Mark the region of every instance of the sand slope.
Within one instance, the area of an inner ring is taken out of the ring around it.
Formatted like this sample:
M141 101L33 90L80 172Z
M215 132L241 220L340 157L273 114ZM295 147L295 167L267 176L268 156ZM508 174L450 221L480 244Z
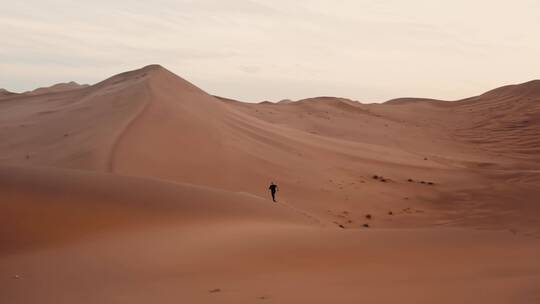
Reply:
M372 302L388 303L537 303L540 299L540 217L540 162L540 88L537 81L500 88L469 99L452 102L411 98L396 99L383 104L366 105L346 98L318 97L292 102L250 104L210 95L159 65L153 65L114 76L90 87L73 84L27 94L10 95L0 100L0 243L0 301L8 303L179 303L251 303L261 301L284 303ZM270 202L266 188L272 179L279 184L278 205Z

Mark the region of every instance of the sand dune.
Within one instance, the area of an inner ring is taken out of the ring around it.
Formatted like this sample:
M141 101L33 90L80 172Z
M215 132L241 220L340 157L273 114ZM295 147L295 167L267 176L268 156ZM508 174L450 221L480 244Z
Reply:
M0 98L0 187L3 197L0 203L0 270L0 301L8 303L178 303L249 303L268 300L279 303L371 302L376 303L534 303L540 301L540 224L538 199L540 195L540 88L537 81L504 87L460 101L401 98L382 104L364 104L344 98L318 97L286 102L252 104L210 95L157 64L114 76L90 87L72 83ZM278 205L268 199L267 186L272 179L279 184Z
M7 90L0 88L0 99L6 98L9 97L13 97L11 96L16 95L16 93L11 92Z
M59 83L48 87L44 87L40 88L27 92L26 92L22 94L31 95L39 95L55 93L67 91L75 90L87 87L89 87L89 85L82 85L72 81L71 82L63 83Z

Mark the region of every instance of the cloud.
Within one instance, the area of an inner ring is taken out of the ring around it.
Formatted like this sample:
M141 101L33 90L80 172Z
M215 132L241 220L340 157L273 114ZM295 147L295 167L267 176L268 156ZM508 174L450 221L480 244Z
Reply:
M258 73L260 72L261 68L257 66L240 66L239 68L240 70L249 74L253 74Z

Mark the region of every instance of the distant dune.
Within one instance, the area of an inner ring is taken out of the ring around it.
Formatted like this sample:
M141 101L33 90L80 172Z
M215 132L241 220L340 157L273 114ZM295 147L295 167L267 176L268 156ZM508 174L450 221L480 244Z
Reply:
M12 92L11 92L7 90L0 88L0 99L8 97L15 95L17 94Z
M421 98L398 98L382 104L365 104L344 98L318 97L294 101L248 103L209 94L157 64L116 75L89 87L72 82L17 95L0 89L0 194L0 303L8 303L364 303L537 303L540 299L540 112L540 81L499 88L474 97L452 102ZM274 180L279 186L277 205L269 199L268 184Z
M406 98L398 98L386 101L385 104L401 104L417 102L418 103L419 102L432 103L441 102L440 100L425 98L410 98L404 97Z
M49 87L44 87L36 89L32 91L26 92L23 94L32 95L36 95L60 92L74 90L89 87L89 85L81 85L75 82L71 81L72 82L65 83L61 83L53 85Z

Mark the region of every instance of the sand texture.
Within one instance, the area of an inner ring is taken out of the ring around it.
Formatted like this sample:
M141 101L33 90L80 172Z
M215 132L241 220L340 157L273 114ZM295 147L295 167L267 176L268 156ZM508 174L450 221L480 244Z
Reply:
M474 97L452 102L417 98L398 98L382 104L365 104L344 98L320 97L294 101L247 103L211 95L157 64L114 76L90 87L71 82L20 94L0 89L0 304L168 303L540 303L540 81L502 87ZM280 185L276 203L272 203L267 187L272 180Z

